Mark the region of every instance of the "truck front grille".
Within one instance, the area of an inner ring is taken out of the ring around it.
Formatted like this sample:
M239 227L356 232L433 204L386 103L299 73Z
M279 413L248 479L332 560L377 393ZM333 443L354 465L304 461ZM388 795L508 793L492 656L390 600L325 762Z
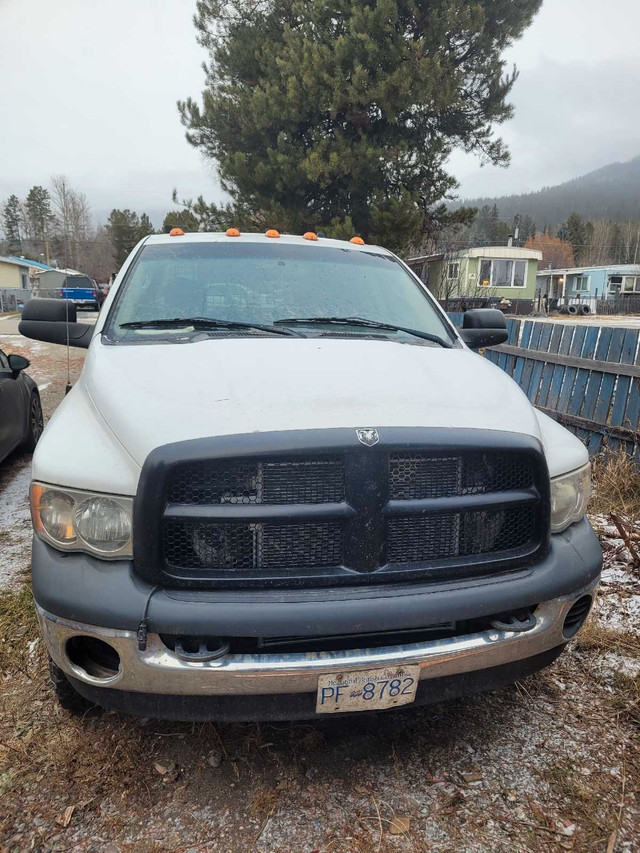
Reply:
M287 570L325 566L339 566L343 560L342 524L331 522L287 524L270 523L228 524L182 521L168 521L164 527L164 554L170 564L189 569L209 569L236 572L254 569L263 570Z
M387 524L387 555L390 563L414 563L468 556L501 553L526 546L535 534L535 509L518 506L507 509L427 516L407 516L390 519Z
M548 543L548 472L538 445L530 439L510 439L510 448L499 447L500 433L483 434L479 445L456 447L454 432L436 447L417 442L387 441L368 449L351 440L336 448L334 434L328 448L310 438L308 447L292 442L297 450L239 453L229 436L230 453L207 456L205 441L185 443L185 458L181 458L180 445L173 445L170 461L163 461L160 447L145 465L136 504L134 533L136 569L156 582L189 586L334 585L449 578L507 570L533 563ZM188 458L192 445L203 445L194 458ZM249 438L270 445L264 435ZM354 431L329 431L351 436Z
M390 498L402 500L434 498L473 494L487 494L496 492L530 488L533 483L533 467L530 459L513 453L500 453L466 456L434 457L426 453L391 453L390 458Z
M344 501L344 468L341 458L310 458L257 461L241 459L225 459L181 466L170 479L169 502L181 504L311 504Z

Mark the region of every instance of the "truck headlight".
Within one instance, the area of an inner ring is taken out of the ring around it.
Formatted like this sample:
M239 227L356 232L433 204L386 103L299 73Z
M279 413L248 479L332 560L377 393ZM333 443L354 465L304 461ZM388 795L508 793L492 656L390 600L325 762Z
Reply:
M563 531L573 523L580 520L585 514L591 491L591 466L588 462L586 465L567 474L551 479L551 533L557 533Z
M69 551L83 551L106 558L130 557L132 553L132 498L91 493L79 490L55 488L42 483L32 482L30 492L31 515L35 532L44 541L62 550Z

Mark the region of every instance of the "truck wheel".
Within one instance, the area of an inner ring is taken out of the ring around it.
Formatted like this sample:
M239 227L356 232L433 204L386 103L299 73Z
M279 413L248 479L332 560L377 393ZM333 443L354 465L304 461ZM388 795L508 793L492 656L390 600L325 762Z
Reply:
M50 679L58 701L61 706L73 714L78 715L83 715L97 707L78 693L73 687L60 667L49 657L49 663Z
M34 451L44 428L44 424L42 408L39 393L35 392L31 396L29 406L29 424L27 436L23 444L23 449L30 454Z

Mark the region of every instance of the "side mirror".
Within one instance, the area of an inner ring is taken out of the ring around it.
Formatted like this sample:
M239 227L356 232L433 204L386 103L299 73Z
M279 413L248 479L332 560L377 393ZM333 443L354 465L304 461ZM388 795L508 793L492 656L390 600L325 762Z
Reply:
M459 332L461 339L472 349L478 349L498 345L506 342L508 338L508 332L506 326L506 321L503 313L496 309L472 309L465 312L463 319L463 325Z
M21 371L29 367L30 361L24 357L16 354L8 355L8 359L9 366L12 372L17 375Z
M18 329L21 334L26 337L46 342L83 348L88 348L95 328L91 325L77 322L77 312L76 305L70 301L61 299L39 298L32 298L25 303Z

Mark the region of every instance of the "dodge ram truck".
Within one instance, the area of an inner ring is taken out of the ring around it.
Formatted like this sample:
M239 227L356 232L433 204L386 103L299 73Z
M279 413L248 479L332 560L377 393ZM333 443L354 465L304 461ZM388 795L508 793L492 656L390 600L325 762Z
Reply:
M498 309L469 310L457 330L423 284L398 257L381 247L305 234L185 233L175 228L171 234L148 236L136 246L119 273L94 326L77 322L75 307L62 300L32 299L24 307L19 331L34 339L88 349L81 376L48 423L34 454L31 486L33 595L57 696L64 707L78 712L94 705L148 717L188 720L257 720L310 718L428 703L513 682L551 663L586 620L599 578L603 554L585 515L590 488L588 452L575 436L534 408L515 382L477 350L506 341L505 317Z

